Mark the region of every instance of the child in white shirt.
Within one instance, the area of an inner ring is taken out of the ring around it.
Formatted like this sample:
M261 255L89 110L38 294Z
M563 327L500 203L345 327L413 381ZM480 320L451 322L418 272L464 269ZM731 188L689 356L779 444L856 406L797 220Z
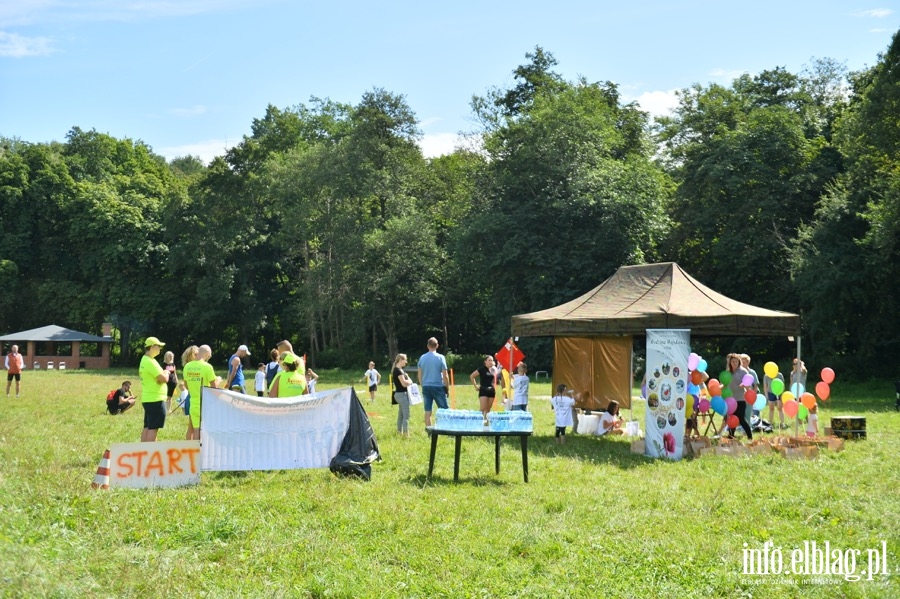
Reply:
M813 438L818 435L818 425L817 404L814 404L809 410L807 421L806 435Z
M255 374L255 389L258 397L263 397L265 393L266 389L266 365L263 363L259 363L258 368Z
M527 373L527 367L524 362L520 362L517 366L517 374L513 376L513 396L511 408L513 410L527 411L529 385L530 383Z
M557 386L557 394L551 398L551 408L555 410L555 424L556 426L555 437L557 444L563 444L565 441L566 427L573 426L572 409L575 402L571 392L564 383Z

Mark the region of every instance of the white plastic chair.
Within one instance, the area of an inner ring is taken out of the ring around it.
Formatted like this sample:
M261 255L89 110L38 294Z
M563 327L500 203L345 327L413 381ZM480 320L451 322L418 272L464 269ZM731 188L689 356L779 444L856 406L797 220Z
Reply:
M65 361L61 361L58 366L59 370L63 370L66 369L66 363Z
M52 361L48 361L47 364L47 370L54 369L54 362Z

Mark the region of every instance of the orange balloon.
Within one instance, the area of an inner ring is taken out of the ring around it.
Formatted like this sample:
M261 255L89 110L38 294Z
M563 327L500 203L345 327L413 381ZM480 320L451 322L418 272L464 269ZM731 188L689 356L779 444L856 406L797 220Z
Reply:
M816 393L821 400L823 401L827 400L830 395L830 386L825 381L821 381L815 385Z
M695 370L691 374L691 382L695 385L700 385L702 381L702 373L699 373L701 372Z
M808 392L804 392L801 396L801 402L806 408L811 410L816 404L816 399L813 394Z

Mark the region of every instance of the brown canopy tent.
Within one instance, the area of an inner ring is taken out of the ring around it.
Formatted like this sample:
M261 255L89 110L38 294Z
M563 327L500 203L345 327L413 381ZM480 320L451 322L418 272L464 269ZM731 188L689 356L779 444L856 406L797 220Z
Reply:
M800 317L795 314L765 309L733 300L701 284L674 262L620 267L612 276L597 287L578 298L553 308L512 317L512 334L516 336L553 336L555 340L554 386L562 381L583 395L590 393L591 398L582 404L604 406L614 398L624 407L630 407L632 378L631 371L631 336L644 334L647 329L690 329L693 336L800 336Z

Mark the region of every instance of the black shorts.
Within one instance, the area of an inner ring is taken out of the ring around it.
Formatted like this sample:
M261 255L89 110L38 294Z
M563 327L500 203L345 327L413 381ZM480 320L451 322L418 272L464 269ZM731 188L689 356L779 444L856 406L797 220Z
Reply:
M21 374L19 373L8 373L7 376L7 381L10 382L14 379L18 382L21 378Z
M774 393L770 392L767 395L768 402L773 402L771 403L777 402L779 398Z
M494 387L480 387L479 390L479 397L483 397L494 398L496 391Z
M377 391L377 384L373 384L368 387L369 392L373 392Z
M555 436L558 437L565 436L566 434L566 427L564 426L562 427L556 427L555 432Z
M156 402L150 402L142 403L144 411L144 428L151 430L163 429L166 417L165 401L158 401Z

